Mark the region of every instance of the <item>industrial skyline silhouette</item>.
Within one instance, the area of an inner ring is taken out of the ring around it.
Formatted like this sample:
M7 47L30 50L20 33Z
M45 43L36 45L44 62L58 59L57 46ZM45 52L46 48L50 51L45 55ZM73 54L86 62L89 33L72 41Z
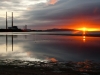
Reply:
M6 52L7 52L7 48L8 48L8 36L7 33L6 33ZM8 22L7 22L7 12L6 12L6 31L8 27ZM12 51L13 51L13 33L12 33ZM12 27L13 27L13 12L12 12ZM7 31L6 32L7 32ZM13 31L12 31L13 32Z

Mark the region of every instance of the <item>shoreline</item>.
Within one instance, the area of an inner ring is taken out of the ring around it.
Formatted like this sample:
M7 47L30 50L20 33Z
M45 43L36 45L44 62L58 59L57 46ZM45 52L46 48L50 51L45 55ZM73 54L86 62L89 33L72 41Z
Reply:
M30 75L28 74L35 75L70 75L68 74L73 75L81 75L85 74L90 75L99 75L100 73L100 63L93 63L93 62L88 60L81 62L73 62L71 61L63 63L64 62L53 62L49 61L51 62L47 62L31 61L26 61L12 60L14 61L6 60L0 60L0 74L6 75L10 74L8 75L16 75L14 74L21 75ZM1 65L1 61L2 63L5 65ZM4 64L5 63L7 64Z
M56 32L58 33L54 32L0 32L0 35L20 35L18 34L23 35L28 35L32 34L39 35L56 35L69 36L87 36L96 37L100 37L100 34L87 34L89 33L85 34L71 34L65 33L61 32L63 33L60 33Z

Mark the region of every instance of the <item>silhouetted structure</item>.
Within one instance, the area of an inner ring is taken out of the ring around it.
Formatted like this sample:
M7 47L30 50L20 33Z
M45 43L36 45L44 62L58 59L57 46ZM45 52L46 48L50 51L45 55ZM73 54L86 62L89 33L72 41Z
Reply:
M32 30L30 29L28 29L26 24L23 29L25 29L22 31L28 32Z
M19 29L18 28L18 27L13 25L13 11L12 14L12 19L11 24L12 22L11 27L8 27L7 18L7 11L6 13L6 29L0 29L0 32L23 32L23 30Z
M7 11L6 14L6 31L8 26L7 25Z
M12 28L13 26L13 11L12 13Z
M10 27L9 28L7 24L7 11L6 13L6 32L11 31L9 30L14 30L18 29L17 26L13 26L13 11L12 14L12 27ZM7 52L8 40L8 35L6 33L6 50ZM12 35L12 52L13 50L13 33ZM7 26L8 28L8 29L7 30ZM4 30L3 28L2 31Z
M6 52L7 52L8 40L7 33L6 36ZM6 32L7 30L7 26L8 28L7 23L7 11L6 14Z
M13 11L12 14L12 27L13 29L11 30L15 30L18 29L17 26L13 26ZM13 33L12 35L12 52L13 50Z
M25 25L25 30L27 30L27 25Z
M8 27L8 29L18 30L17 29L19 28L16 26L11 26L13 27Z

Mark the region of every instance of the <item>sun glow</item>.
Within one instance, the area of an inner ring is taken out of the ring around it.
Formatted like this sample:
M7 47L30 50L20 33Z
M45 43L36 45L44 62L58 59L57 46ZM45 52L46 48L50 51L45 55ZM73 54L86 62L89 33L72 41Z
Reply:
M83 36L83 42L87 41L86 40L86 36Z
M84 31L86 31L88 29L84 27L83 30Z
M100 31L99 29L95 28L90 28L82 27L84 28L79 28L76 30L87 31Z

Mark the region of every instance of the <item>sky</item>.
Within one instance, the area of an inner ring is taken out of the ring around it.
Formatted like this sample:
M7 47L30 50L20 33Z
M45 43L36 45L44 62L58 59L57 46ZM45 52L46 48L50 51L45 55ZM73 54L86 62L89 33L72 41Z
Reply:
M66 29L68 28L73 29L84 28L82 27L91 28L95 28L99 29L100 27L100 0L0 0L0 28L5 28L6 26L5 20L6 10L8 14L8 26L11 26L11 12L15 13L14 14L14 25L16 25L20 28L24 28L25 24L26 25L31 29L47 29L58 28L62 28Z

